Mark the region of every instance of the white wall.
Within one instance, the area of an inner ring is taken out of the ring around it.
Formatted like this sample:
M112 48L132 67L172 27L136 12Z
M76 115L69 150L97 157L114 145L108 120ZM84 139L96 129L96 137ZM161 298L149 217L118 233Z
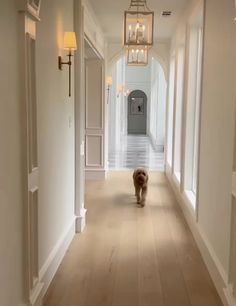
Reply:
M142 90L147 96L147 134L150 136L153 143L158 149L163 150L165 139L165 119L166 97L166 83L164 71L162 67L155 58L150 57L148 66L143 67L127 66L125 63L125 58L121 57L113 67L112 74L113 82L109 107L109 147L110 151L120 148L120 137L127 134L127 98L121 93L117 98L116 87L123 82L125 83L125 89L129 89L130 92L134 90Z
M130 92L134 90L142 90L146 94L148 99L147 102L149 109L150 99L150 86L151 74L150 65L143 67L137 67L127 66L124 57L121 57L116 63L113 67L112 74L113 81L110 98L109 107L109 150L111 151L116 149L120 149L121 142L120 141L122 136L127 134L127 111L128 107L127 105L128 101L126 95L125 97L122 91L117 97L117 86L124 82L125 86L125 90L129 89ZM149 121L149 112L147 115ZM149 126L149 123L146 125Z
M84 30L85 34L90 41L100 54L103 58L104 58L106 51L106 42L102 29L94 11L89 1L90 0L82 0L82 2L84 9Z
M18 51L19 51L17 38L18 20L18 15L14 0L0 1L0 40L5 43L1 51L0 62L1 69L0 76L0 90L1 94L0 105L0 203L0 280L0 305L9 306L18 306L23 299L23 292L22 285L23 281L22 266L23 258L22 231L23 227L22 220L22 212L23 208L21 179L22 179L21 156L21 137L20 133L21 129L21 119L19 98Z
M38 136L40 177L39 188L39 270L43 268L50 255L55 249L56 245L73 224L74 218L74 185L75 183L74 172L74 97L68 98L68 67L63 67L63 71L60 71L57 66L57 61L58 55L62 55L64 60L67 60L66 53L62 49L63 31L73 31L73 0L64 1L62 0L43 0L41 7L41 21L37 26L36 52L37 56L37 92L38 114Z
M231 192L232 188L231 177L233 162L233 142L235 115L235 99L236 95L235 82L235 59L236 49L234 11L234 1L205 0L205 21L202 72L202 88L200 134L199 165L199 179L197 198L197 209L194 213L183 191L184 185L176 183L173 174L173 169L169 168L167 172L171 183L177 195L206 263L220 295L226 305L236 305L228 300L228 295L224 293L231 291L224 287L228 287L230 246L231 206ZM191 21L188 17L195 12L200 2L196 0L191 5L186 15L182 18L172 42L172 50L183 42L181 37L184 37L186 26ZM185 102L188 106L188 101L186 93L188 75L185 75ZM182 144L182 154L185 150L185 140ZM184 165L180 168L184 175ZM187 117L183 117L184 123ZM183 123L183 128L187 127ZM234 238L236 233L232 233Z
M150 58L149 57L149 62L147 66L141 67L130 66L126 66L125 71L125 75L127 87L130 91L130 92L134 90L140 90L144 92L146 94L147 98L147 134L149 134L150 120L150 111L151 91L151 67L152 63ZM127 120L127 113L126 115L126 122Z
M108 117L109 125L109 150L112 151L116 149L116 148L120 149L120 142L121 138L125 133L124 129L127 124L125 124L125 120L123 110L123 106L126 100L122 93L117 97L117 86L123 82L125 82L125 65L124 58L120 58L117 63L113 68L112 72L112 76L113 82L110 92L109 106L109 119Z
M166 108L166 92L167 86L165 78L164 71L159 63L152 57L151 62L151 81L150 88L151 86L150 107L149 133L149 135L152 140L154 146L159 150L163 150L165 141L165 120L166 112L165 114Z
M233 139L234 125L235 103L236 92L235 87L235 73L236 69L235 60L236 48L234 14L234 0L227 0L223 2L219 0L212 1L208 0L206 4L203 71L202 96L202 105L200 147L199 184L199 207L198 211L199 221L202 230L206 236L225 272L228 275L229 256L231 200L231 176L233 161Z

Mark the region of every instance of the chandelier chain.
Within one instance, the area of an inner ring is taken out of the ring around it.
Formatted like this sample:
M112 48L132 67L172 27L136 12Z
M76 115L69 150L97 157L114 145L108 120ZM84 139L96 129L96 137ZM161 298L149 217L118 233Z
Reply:
M131 2L128 10L130 10L135 7L137 11L138 9L138 12L140 8L143 8L143 10L147 10L150 11L150 10L147 5L147 1L145 0L131 0Z

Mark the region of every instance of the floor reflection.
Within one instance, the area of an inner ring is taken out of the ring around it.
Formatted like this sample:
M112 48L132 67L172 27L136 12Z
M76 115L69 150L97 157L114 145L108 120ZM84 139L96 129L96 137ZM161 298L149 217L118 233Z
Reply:
M109 152L109 170L131 170L137 167L144 167L148 170L155 171L164 171L164 153L162 148L158 149L160 150L154 148L148 136L142 135L130 135L122 137L120 148L116 150Z

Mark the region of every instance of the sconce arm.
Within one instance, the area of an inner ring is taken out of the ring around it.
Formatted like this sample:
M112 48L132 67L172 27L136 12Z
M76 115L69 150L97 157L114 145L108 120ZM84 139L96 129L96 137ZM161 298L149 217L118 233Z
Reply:
M68 54L69 60L67 62L63 62L62 59L62 57L60 56L58 56L58 66L59 70L62 70L62 66L64 65L68 65L71 66L72 64L72 63L71 59L72 55L71 53Z

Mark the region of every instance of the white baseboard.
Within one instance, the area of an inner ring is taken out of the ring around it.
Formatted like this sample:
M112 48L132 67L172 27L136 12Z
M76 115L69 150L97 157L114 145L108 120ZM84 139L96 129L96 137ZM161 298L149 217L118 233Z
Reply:
M236 297L234 297L233 292L233 290L232 285L229 285L228 287L224 289L224 292L229 306L236 306Z
M79 214L80 215L76 216L76 225L75 223L76 229L76 233L80 233L84 231L86 224L86 214L87 210L83 208L81 208L79 212ZM84 207L84 205L81 206Z
M164 144L157 144L156 141L150 132L149 131L148 135L150 139L153 146L157 152L164 152Z
M106 170L104 169L85 169L85 179L88 180L105 180L106 178Z
M36 285L31 293L30 298L30 306L43 306L42 300L43 298L44 283L43 283L39 281Z
M39 281L44 284L43 289L43 296L44 296L57 270L70 244L75 234L75 218L73 218L73 219L69 226L63 234L49 255L47 259L41 268L39 272Z
M202 256L205 263L213 281L215 286L222 301L225 306L236 306L235 304L230 303L227 294L229 295L229 290L225 288L227 288L227 276L225 271L214 251L205 234L201 228L196 221L196 218L190 205L187 201L186 197L179 191L171 173L168 168L166 174L166 175L175 194L178 202L182 210L186 220L194 237Z

